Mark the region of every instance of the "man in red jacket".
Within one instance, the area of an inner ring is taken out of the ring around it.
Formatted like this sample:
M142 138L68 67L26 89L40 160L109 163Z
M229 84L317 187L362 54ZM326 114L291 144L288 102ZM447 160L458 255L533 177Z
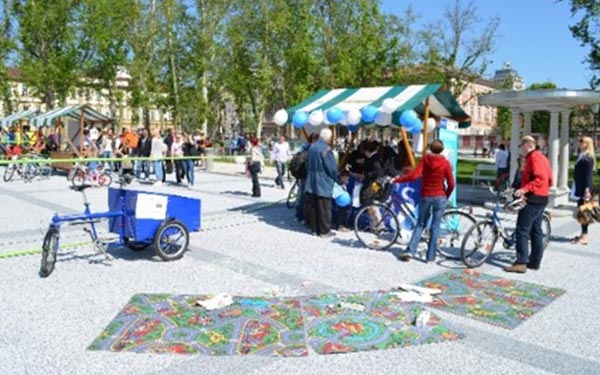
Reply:
M548 202L549 191L552 184L552 171L548 160L536 147L535 139L530 136L524 136L521 140L521 151L525 158L525 165L522 175L521 188L515 191L515 196L520 197L525 196L527 203L524 208L519 211L516 227L516 244L517 258L514 264L504 269L506 272L525 273L527 268L535 270L539 269L544 250L542 226L543 214ZM529 252L529 241L531 237L531 256Z
M447 201L452 193L455 184L450 164L446 158L441 154L444 149L443 141L435 140L429 146L431 153L424 155L415 170L405 176L395 178L394 182L399 183L411 181L415 180L421 177L423 178L419 204L419 214L416 228L412 231L412 236L407 249L399 258L404 261L408 261L411 256L409 253L414 257L423 232L426 227L431 214L433 214L430 231L426 261L427 262L435 260L436 250L440 229L441 219L444 211L447 205Z

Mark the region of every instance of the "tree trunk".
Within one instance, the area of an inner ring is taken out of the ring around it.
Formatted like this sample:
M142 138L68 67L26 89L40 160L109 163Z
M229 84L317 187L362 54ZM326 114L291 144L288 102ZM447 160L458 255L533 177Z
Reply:
M179 119L179 113L180 103L178 83L177 78L175 58L173 48L172 22L171 13L171 8L167 5L167 16L168 20L167 41L169 58L169 62L171 73L171 77L174 99L174 107L173 120L175 125L181 125Z

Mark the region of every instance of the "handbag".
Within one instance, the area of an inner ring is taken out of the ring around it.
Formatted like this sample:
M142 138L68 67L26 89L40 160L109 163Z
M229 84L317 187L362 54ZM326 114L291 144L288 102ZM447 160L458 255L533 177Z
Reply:
M576 219L580 224L585 225L590 225L596 221L600 222L600 204L597 199L592 199L585 201L582 205L578 207L576 214Z

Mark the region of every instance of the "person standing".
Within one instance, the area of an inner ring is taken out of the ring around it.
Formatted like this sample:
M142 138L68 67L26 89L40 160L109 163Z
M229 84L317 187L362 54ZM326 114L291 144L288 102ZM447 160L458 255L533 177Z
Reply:
M309 148L307 160L307 177L305 189L306 192L307 204L312 208L308 214L307 220L313 234L323 237L330 237L335 235L331 232L332 214L332 208L331 204L333 187L337 177L337 167L333 152L329 144L332 137L332 130L325 128L320 131L320 139Z
M422 236L422 233L427 226L430 216L432 216L428 246L426 258L426 263L435 260L442 215L447 205L447 202L454 189L455 183L451 166L447 159L441 154L444 149L444 143L440 140L434 140L429 147L430 153L424 155L418 165L412 172L405 176L397 177L392 181L399 183L413 181L421 177L423 178L419 204L418 205L418 219L416 228L413 230L411 238L407 248L398 258L403 261L409 261L411 257L415 256L417 248Z
M259 145L259 141L257 137L252 136L249 140L250 142L250 149L249 154L247 157L247 167L251 175L252 181L252 197L260 197L261 195L260 183L259 182L258 175L264 167L264 157L261 150Z
M291 154L289 145L286 140L285 136L280 136L278 143L275 143L272 148L271 159L276 163L277 177L275 181L276 186L278 186L282 189L285 189L284 180L285 170L285 166L287 162L291 159Z
M506 147L504 144L500 144L498 148L495 153L495 162L497 170L497 179L509 173L509 153L506 149Z
M162 185L163 177L163 160L166 153L167 147L162 138L158 129L153 132L153 137L151 142L151 146L150 157L152 159L153 167L157 183Z
M149 158L151 151L151 140L149 137L148 130L142 128L139 139L136 149L135 147L135 156L138 157ZM135 170L136 178L140 179L143 172L144 176L144 179L148 179L150 175L150 163L146 160L138 160L134 163L135 165Z
M193 135L188 135L190 136L185 137L183 147L183 153L185 157L191 158L183 160L186 178L190 187L194 185L195 163L196 159L191 159L198 156L198 147L195 140Z
M593 184L593 172L595 168L595 152L592 138L588 137L581 137L579 140L579 155L574 167L575 196L579 198L577 202L578 207L591 199ZM581 224L581 234L572 240L572 244L588 245L588 224Z
M516 244L517 258L514 264L503 269L507 272L525 273L527 268L535 270L539 269L543 255L544 247L544 242L542 228L543 213L548 203L549 191L552 181L552 172L548 159L536 147L536 140L530 136L524 136L521 140L520 150L525 159L520 188L514 192L516 197L525 197L527 202L524 208L519 211L516 226ZM531 255L529 251L529 242L531 238Z
M177 184L181 184L183 178L185 174L184 171L184 167L183 160L179 159L174 160L173 158L180 158L184 156L183 151L183 143L181 135L182 134L176 133L173 141L171 145L171 161L175 160L174 161L175 167L176 180Z

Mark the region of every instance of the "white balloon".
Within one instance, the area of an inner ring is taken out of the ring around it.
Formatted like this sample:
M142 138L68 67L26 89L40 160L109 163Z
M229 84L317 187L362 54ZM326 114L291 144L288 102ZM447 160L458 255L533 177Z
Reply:
M311 112L309 116L309 122L312 126L316 126L315 127L320 125L324 122L325 118L324 114L322 110L318 110Z
M289 117L287 111L283 109L281 109L277 111L274 116L274 121L276 125L281 126L285 125L285 124L288 120Z
M388 99L384 99L382 103L381 110L385 113L391 114L392 113L400 106L399 102L391 98L386 98Z
M435 119L433 118L428 118L426 125L427 127L427 131L430 132L434 131L437 125Z
M347 113L346 120L348 125L353 126L359 124L362 118L362 115L359 109L352 109Z
M387 113L380 111L379 111L375 119L375 124L379 126L386 126L390 124L391 123L392 115L391 113Z

